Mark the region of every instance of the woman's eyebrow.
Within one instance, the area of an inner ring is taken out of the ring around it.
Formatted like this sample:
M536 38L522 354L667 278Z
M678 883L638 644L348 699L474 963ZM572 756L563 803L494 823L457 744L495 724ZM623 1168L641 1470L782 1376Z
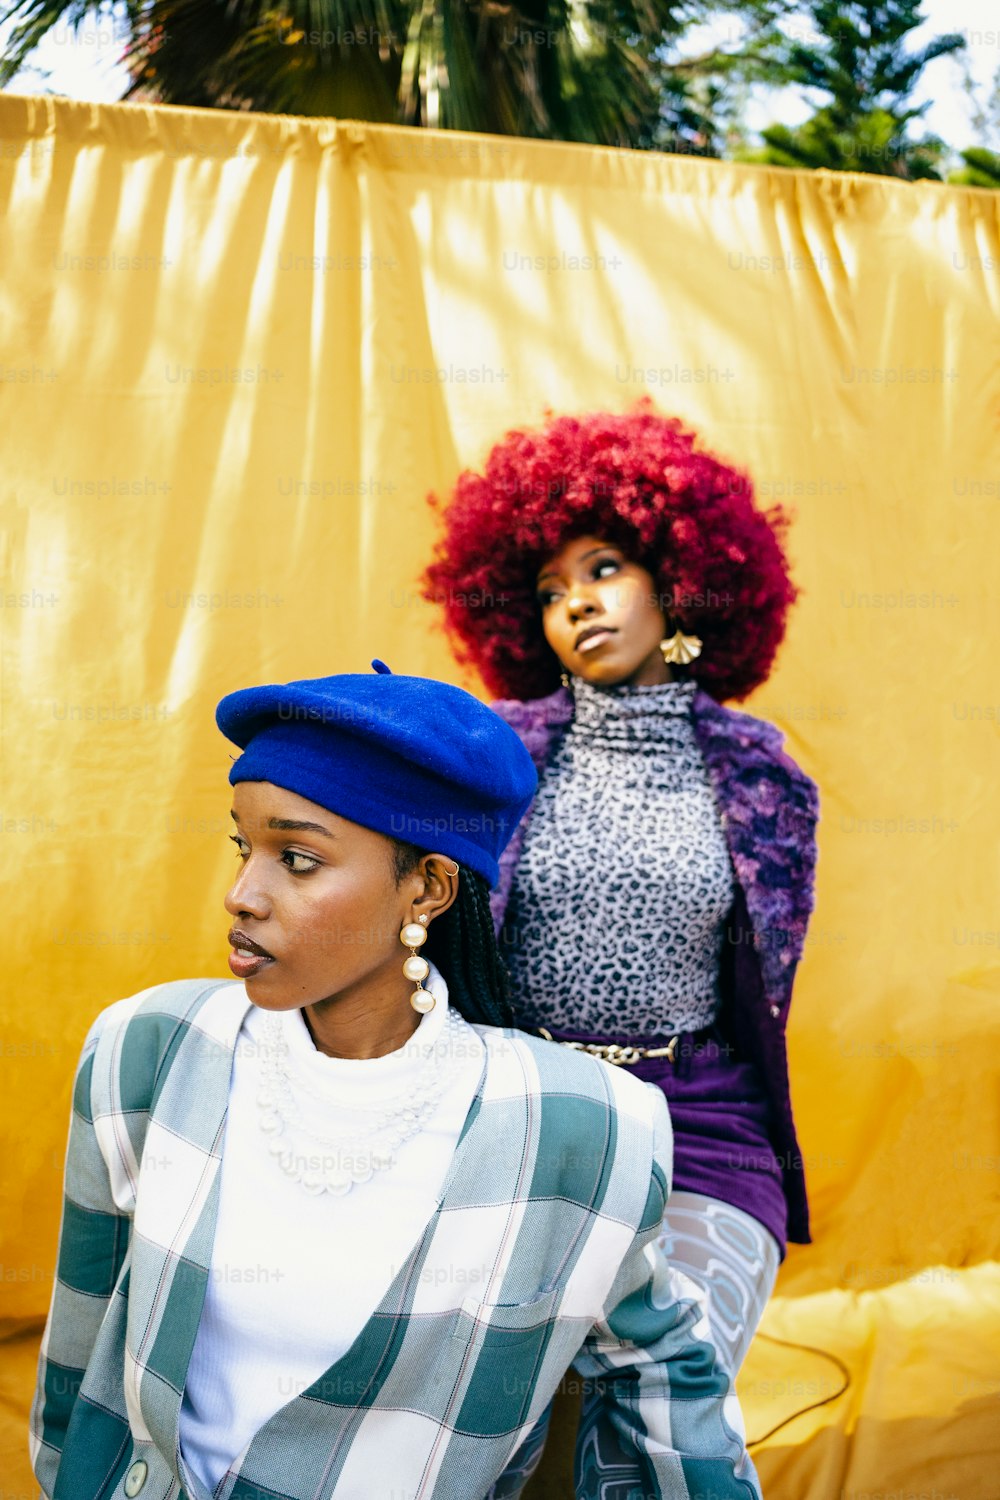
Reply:
M309 831L318 833L330 839L335 839L338 835L318 824L307 821L275 818L271 817L267 823L266 828L279 831ZM231 816L236 824L240 821L236 812L231 810Z
M332 839L337 838L336 834L320 825L312 822L286 819L270 818L267 824L268 829L284 831L308 831L315 832Z
M583 561L598 552L616 550L612 544L604 544L600 546L590 549L579 557L579 561ZM536 586L543 578L556 573L556 569L550 568L538 573L536 580Z

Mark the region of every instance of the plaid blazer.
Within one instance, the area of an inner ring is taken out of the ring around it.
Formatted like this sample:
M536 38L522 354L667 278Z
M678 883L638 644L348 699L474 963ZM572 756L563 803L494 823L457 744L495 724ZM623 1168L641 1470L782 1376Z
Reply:
M349 1351L258 1430L217 1487L215 1500L465 1500L520 1493L524 1454L561 1378L571 1364L592 1383L577 1453L577 1493L732 1500L760 1496L735 1397L714 1359L704 1316L650 1245L660 1226L672 1166L669 1118L661 1093L594 1059L514 1031L477 1026L486 1052L482 1075L436 1207L413 1249ZM31 1415L31 1457L43 1494L53 1500L209 1500L179 1453L180 1406L210 1272L233 1053L250 1002L239 982L189 979L160 985L103 1010L86 1038L75 1081L56 1278ZM471 1296L462 1266L492 1269Z

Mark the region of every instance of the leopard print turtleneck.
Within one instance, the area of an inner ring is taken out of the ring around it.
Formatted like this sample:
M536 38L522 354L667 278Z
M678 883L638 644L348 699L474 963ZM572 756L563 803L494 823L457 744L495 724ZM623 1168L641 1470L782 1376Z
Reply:
M700 1028L713 1021L719 1002L719 963L725 922L736 888L713 793L691 720L694 681L639 687L597 688L574 677L575 715L541 778L499 940L512 975L517 1025L616 1037L660 1036Z

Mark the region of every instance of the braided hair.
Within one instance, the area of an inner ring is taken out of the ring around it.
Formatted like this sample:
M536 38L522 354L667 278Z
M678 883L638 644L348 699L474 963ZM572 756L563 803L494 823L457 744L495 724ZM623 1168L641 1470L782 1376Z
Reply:
M514 1025L509 976L496 940L487 884L482 876L463 867L459 877L458 895L451 906L437 917L428 929L427 942L420 952L439 969L448 987L449 1002L467 1021L510 1028ZM412 871L425 852L412 843L393 839L393 869L397 885Z

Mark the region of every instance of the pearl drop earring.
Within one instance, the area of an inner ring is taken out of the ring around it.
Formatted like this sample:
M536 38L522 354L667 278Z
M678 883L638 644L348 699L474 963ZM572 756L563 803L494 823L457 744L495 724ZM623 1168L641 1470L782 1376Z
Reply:
M417 1013L424 1014L432 1010L437 1002L433 993L423 988L422 981L429 974L429 963L415 951L426 941L428 916L424 914L419 917L418 921L404 924L399 934L401 942L410 949L410 955L404 962L402 968L405 976L416 983L416 987L410 997L410 1005Z

